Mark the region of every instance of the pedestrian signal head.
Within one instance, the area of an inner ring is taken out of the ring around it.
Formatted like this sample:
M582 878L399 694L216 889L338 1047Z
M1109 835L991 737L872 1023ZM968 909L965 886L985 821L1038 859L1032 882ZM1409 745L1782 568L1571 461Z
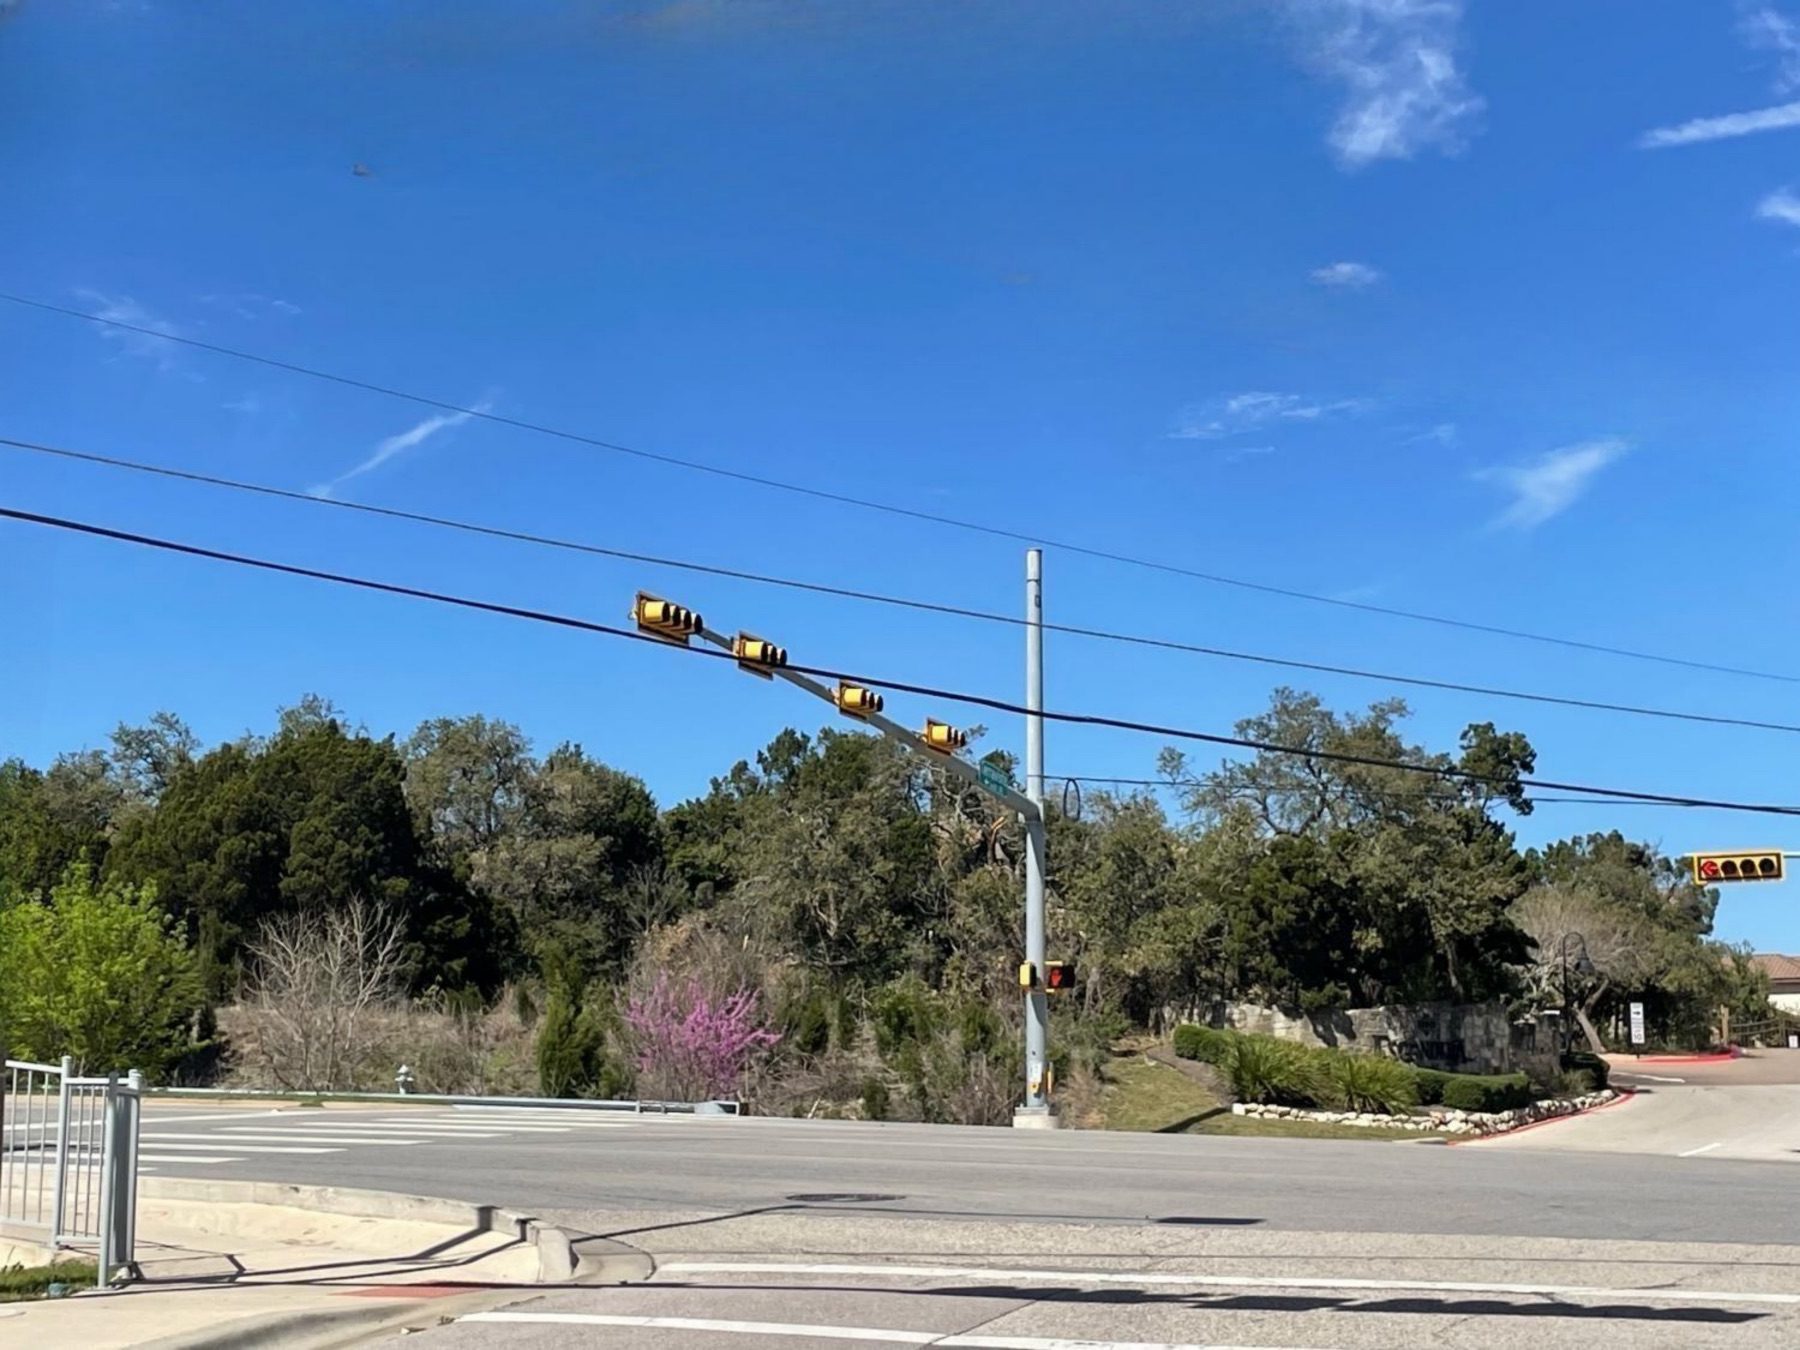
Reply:
M1703 885L1745 881L1782 881L1785 876L1784 855L1778 850L1741 851L1694 854L1690 858L1695 884Z
M772 678L771 671L788 666L788 654L786 649L766 640L741 631L733 641L732 649L741 670L767 678Z
M632 618L639 631L681 645L687 645L689 637L702 631L704 624L700 615L682 606L638 591L633 605Z
M1052 960L1045 963L1045 989L1051 993L1066 993L1074 988L1076 969L1074 962Z
M840 681L833 695L834 701L839 710L848 715L859 718L881 713L884 708L884 698L874 690Z
M920 736L926 747L943 754L950 754L967 747L968 738L966 733L950 725L928 719Z

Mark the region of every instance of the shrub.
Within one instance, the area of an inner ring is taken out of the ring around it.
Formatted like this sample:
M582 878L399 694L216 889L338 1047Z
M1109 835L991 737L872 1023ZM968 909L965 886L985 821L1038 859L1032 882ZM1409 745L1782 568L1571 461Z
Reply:
M1413 1071L1418 1103L1422 1105L1433 1105L1442 1103L1445 1085L1458 1075L1443 1071L1416 1067Z
M1177 1057L1214 1064L1222 1063L1235 1033L1196 1025L1183 1025L1176 1028L1173 1037L1173 1050Z
M1532 1098L1529 1081L1523 1073L1503 1076L1447 1075L1442 1092L1442 1103L1449 1108L1479 1112L1498 1112L1528 1105Z
M1293 1043L1266 1036L1233 1034L1227 1039L1225 1052L1218 1065L1228 1081L1234 1096L1238 1101L1308 1106L1318 1101L1321 1072L1318 1053Z
M1572 1052L1562 1056L1560 1063L1564 1076L1563 1088L1576 1094L1597 1092L1606 1088L1609 1082L1610 1066L1604 1058L1591 1052Z
M1339 1110L1399 1115L1415 1104L1419 1096L1414 1071L1405 1064L1382 1055L1333 1051L1320 1057L1322 1095L1330 1106Z

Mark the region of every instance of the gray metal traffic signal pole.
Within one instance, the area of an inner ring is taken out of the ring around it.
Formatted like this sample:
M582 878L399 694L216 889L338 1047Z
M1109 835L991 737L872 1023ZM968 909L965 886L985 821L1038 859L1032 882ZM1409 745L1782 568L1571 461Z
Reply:
M991 783L984 781L977 766L964 759L932 749L919 736L882 715L871 713L856 718L930 763L943 768L985 794L1002 802L1029 821L1041 818L1041 809L1038 803L1013 788L996 789ZM767 670L766 674L795 686L837 707L831 688L807 676L775 666ZM715 631L703 629L696 635L710 645L725 651L734 650L731 638Z
M1027 689L1026 792L1022 795L1012 786L997 787L971 762L930 748L918 735L877 713L857 718L921 758L940 767L1017 812L1022 819L1026 837L1026 959L1034 975L1033 986L1025 990L1025 1102L1014 1111L1014 1125L1020 1127L1052 1128L1058 1123L1049 1103L1048 1050L1048 1000L1043 985L1046 963L1045 887L1046 830L1042 806L1044 778L1041 569L1041 549L1027 551ZM775 666L765 672L837 707L832 689L810 677ZM717 649L734 650L730 636L703 628L696 635Z
M1051 1127L1056 1123L1049 1104L1048 1051L1048 1001L1044 983L1046 976L1046 928L1045 895L1046 827L1042 811L1044 776L1042 555L1035 547L1026 553L1026 795L1036 809L1025 821L1026 854L1025 956L1034 978L1024 992L1026 1094L1023 1105L1015 1110L1014 1125L1021 1127Z

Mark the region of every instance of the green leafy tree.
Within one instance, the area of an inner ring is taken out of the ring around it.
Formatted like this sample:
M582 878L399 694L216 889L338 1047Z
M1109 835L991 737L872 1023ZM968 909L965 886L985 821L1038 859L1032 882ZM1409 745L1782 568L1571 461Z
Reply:
M0 1041L11 1053L45 1061L71 1055L86 1072L110 1072L138 1068L157 1077L193 1048L189 1031L202 999L195 963L156 902L153 888L113 884L96 886L92 868L76 864L52 891L47 903L23 903L0 912Z

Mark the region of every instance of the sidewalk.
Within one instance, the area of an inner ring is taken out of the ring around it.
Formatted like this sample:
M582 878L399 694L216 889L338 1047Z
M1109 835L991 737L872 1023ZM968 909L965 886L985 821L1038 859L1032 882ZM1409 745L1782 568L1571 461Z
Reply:
M321 1346L346 1342L387 1329L420 1328L518 1298L547 1284L594 1277L560 1232L489 1207L329 1188L145 1179L140 1203L138 1253L143 1279L113 1290L90 1292L65 1299L0 1306L0 1342L43 1350L109 1350L113 1347Z

